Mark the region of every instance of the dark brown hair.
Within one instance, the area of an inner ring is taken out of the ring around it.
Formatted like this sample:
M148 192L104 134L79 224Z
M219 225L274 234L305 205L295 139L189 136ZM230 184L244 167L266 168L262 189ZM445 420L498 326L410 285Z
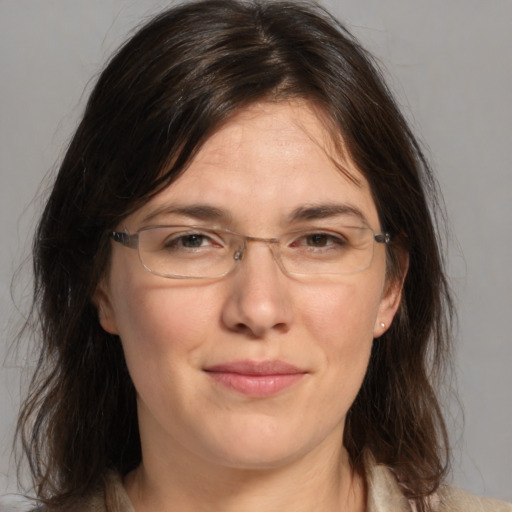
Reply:
M322 112L335 134L343 139L343 148L369 182L382 224L394 237L387 253L391 278L400 277L400 252L408 251L409 263L400 309L388 332L374 344L367 376L347 418L344 442L356 471L364 471L362 453L369 449L378 462L390 466L408 498L415 500L419 510L429 510L427 497L442 483L448 464L447 434L434 388L449 353L449 327L452 309L435 227L436 185L419 145L402 117L373 60L348 31L320 7L294 2L208 0L184 4L163 12L139 30L108 63L91 94L82 119L70 143L39 224L33 245L35 281L33 314L39 320L40 362L20 415L18 431L34 477L37 495L50 509L69 506L99 483L110 469L125 474L139 464L141 457L134 390L118 340L101 329L91 297L109 265L110 245L105 233L179 176L207 138L234 113L255 102L304 98Z

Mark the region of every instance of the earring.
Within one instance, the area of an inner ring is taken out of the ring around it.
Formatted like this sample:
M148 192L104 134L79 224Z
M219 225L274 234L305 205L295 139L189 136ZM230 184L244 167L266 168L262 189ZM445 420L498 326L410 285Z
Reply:
M382 329L383 327L383 330L386 326L384 322L381 322L380 325Z

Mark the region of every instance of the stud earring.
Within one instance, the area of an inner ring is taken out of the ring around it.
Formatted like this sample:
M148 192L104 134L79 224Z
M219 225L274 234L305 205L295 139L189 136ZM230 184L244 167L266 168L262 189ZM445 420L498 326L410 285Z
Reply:
M380 325L382 329L383 327L383 330L386 326L384 322L381 322Z

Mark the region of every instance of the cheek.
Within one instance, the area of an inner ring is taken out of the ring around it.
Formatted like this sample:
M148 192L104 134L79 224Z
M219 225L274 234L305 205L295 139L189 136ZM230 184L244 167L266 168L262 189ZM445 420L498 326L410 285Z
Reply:
M128 359L134 356L173 358L179 353L193 353L194 349L204 344L209 338L209 333L216 325L214 306L216 302L210 298L208 293L195 287L175 285L171 289L168 283L159 278L148 280L145 275L146 280L139 282L135 279L125 279L116 292L116 317L120 336Z
M373 343L373 333L379 307L382 290L378 280L368 280L356 279L352 281L348 279L336 286L317 288L316 293L312 293L303 309L303 324L307 330L308 337L315 341L320 354L321 366L324 372L325 395L325 408L337 402L339 415L344 415L358 393L366 372Z
M356 349L362 343L372 342L373 332L379 309L382 287L373 280L364 281L355 279L347 280L343 282L314 287L299 308L301 312L303 325L307 328L314 339L319 339L327 348L348 350L352 348Z
M211 305L215 303L208 294L196 289L177 286L170 287L165 281L163 287L160 280L146 285L140 285L135 282L125 282L124 290L119 290L116 313L118 319L119 333L129 372L141 401L157 416L162 412L155 404L164 403L172 409L179 409L180 396L190 396L190 383L194 382L194 369L200 364L202 352L212 338L211 334L216 325L216 314Z

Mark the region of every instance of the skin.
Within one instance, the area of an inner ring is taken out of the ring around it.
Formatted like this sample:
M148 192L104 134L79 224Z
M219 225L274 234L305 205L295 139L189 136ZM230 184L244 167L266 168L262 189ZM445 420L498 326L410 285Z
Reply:
M113 243L111 268L95 296L103 329L119 335L137 392L143 463L125 479L125 487L138 512L153 510L280 511L362 511L365 507L364 479L352 472L342 442L346 414L360 387L367 368L372 344L391 323L400 301L400 283L388 283L385 278L386 261L384 245L376 244L372 263L364 272L346 276L289 276L281 271L265 243L252 243L238 268L224 279L178 280L161 278L142 269L135 250ZM381 232L377 212L366 180L350 161L334 156L327 131L307 103L261 103L237 113L206 142L186 172L176 181L118 226L134 234L142 226L186 222L223 228L258 237L277 237L288 231L320 223L331 225L337 218L289 223L288 216L298 207L322 204L348 204L360 210L375 233ZM269 397L249 397L218 384L205 369L211 365L246 359L255 361L280 359L301 369L305 375L291 386ZM187 206L199 204L221 208L228 217L204 220L164 213L166 207L177 204ZM332 162L333 156L359 183L349 180Z

